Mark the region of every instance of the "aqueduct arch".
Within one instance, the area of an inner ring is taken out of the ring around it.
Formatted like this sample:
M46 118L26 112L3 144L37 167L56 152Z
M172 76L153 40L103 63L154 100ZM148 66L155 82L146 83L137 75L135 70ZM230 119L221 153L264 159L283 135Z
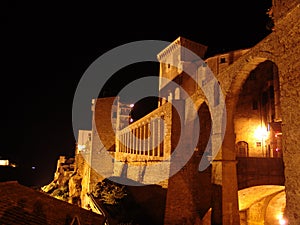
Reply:
M300 208L299 204L300 200L299 190L300 184L298 179L300 172L297 168L300 164L299 149L299 142L300 132L299 128L300 112L299 108L300 102L300 69L299 59L300 51L300 4L287 14L276 21L275 30L263 40L249 50L216 76L219 82L225 97L227 116L226 115L227 122L225 135L221 150L217 156L213 161L211 167L213 191L212 220L212 224L240 224L238 204L238 193L236 163L236 153L235 146L236 140L235 131L235 115L241 92L244 84L252 71L264 63L271 62L277 67L280 87L280 97L282 120L282 137L283 155L285 170L286 214L289 220L289 224L299 224L300 218L299 212ZM183 177L184 171L177 173L171 179L179 176L176 187L172 190L170 185L168 191L170 204L168 210L164 217L172 221L183 218L183 212L193 220L195 213L193 209L195 201L192 200L193 193L189 189L187 176ZM192 97L196 105L200 107L205 98L204 94L193 88L190 81L183 76L179 76L178 82L184 84L190 88L188 93L192 95L196 92ZM170 110L166 104L161 104L159 113L165 111L164 118L169 121L168 126L172 135L177 134L171 129L176 128L177 120L168 117ZM168 150L172 149L174 143L169 135L165 141L164 150L164 154L169 154ZM164 75L170 75L172 80L178 75L178 71L171 67L169 73ZM147 129L144 123L134 129L142 130L142 133ZM191 206L189 200L193 201L193 206L186 211L181 211L182 208ZM147 154L154 159L161 159L155 154ZM123 150L120 154L131 154L127 149ZM144 119L145 121L155 114L148 114ZM183 100L182 94L176 94ZM173 200L177 202L177 204L171 204ZM182 199L182 202L176 200L176 198ZM188 193L185 194L179 194L184 191ZM166 88L165 98L168 94ZM124 136L127 141L127 137L124 132ZM276 4L281 2L275 0ZM176 98L172 99L179 102ZM145 157L144 154L139 157ZM177 218L171 218L177 216Z

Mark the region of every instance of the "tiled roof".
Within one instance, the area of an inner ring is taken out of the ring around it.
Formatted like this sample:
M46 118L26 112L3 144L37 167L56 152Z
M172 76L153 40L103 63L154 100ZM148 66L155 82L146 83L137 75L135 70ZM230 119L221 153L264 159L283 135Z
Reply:
M103 216L68 203L54 198L46 194L22 185L15 181L10 181L6 182L0 182L0 224L3 225L65 225L71 225L75 221L81 225L104 225L105 219Z

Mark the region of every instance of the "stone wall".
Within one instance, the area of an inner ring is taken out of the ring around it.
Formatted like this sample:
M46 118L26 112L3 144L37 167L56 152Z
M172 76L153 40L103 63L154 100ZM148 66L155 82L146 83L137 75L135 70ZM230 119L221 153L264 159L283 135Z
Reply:
M300 1L298 0L273 0L273 14L275 21L275 23L279 20L281 19L289 12L300 3Z
M166 187L167 183L166 181L169 173L169 165L168 161L171 153L171 130L173 119L172 104L164 104L144 117L131 124L126 128L118 132L118 137L116 141L118 142L115 155L114 172L114 176L119 176L133 180L145 184L160 184L164 187Z
M284 185L284 167L282 158L255 158L239 157L237 160L238 188L239 190L250 187L260 185Z
M194 224L198 221L201 221L211 206L211 196L212 192L211 175L211 165L203 171L199 171L199 165L200 161L207 156L204 153L209 137L211 129L211 121L207 105L204 104L199 110L200 124L200 136L198 140L198 143L191 157L181 169L169 178L168 185L166 207L164 222L165 225L182 224ZM176 133L176 129L180 128L180 124L178 124L176 117L173 122L174 130L171 134L183 132L183 128ZM177 169L176 164L180 163L175 160L184 160L183 156L178 159L174 158L171 165L171 171L173 168ZM185 152L184 149L180 149L181 152L177 153L178 154Z
M214 74L219 82L225 98L227 114L227 123L224 141L218 159L205 174L198 173L199 153L195 153L186 166L169 179L165 218L165 224L175 224L174 219L178 223L195 223L197 215L201 215L210 205L210 191L214 192L212 197L217 205L213 205L212 215L215 220L216 224L238 224L239 219L234 218L238 212L237 203L236 155L235 149L234 116L243 85L251 72L262 63L268 61L272 62L278 69L280 88L280 96L282 119L283 158L284 166L286 201L286 211L285 215L288 219L290 225L298 225L300 221L299 207L300 197L299 182L300 170L297 169L300 164L299 150L300 146L300 121L300 112L299 108L300 102L300 31L300 10L299 1L286 0L288 1L274 0L274 15L276 22L274 31L252 48L240 55L234 63L230 63ZM110 121L110 110L96 110L97 117L95 121L105 127L105 133L93 125L94 133L97 129L101 134L101 141L104 140L105 149L110 149L114 144L114 133ZM98 171L90 170L90 186L96 184L101 178ZM103 148L95 137L93 141L93 154L96 154ZM196 90L194 98L199 103L205 100L203 92ZM200 190L207 190L206 198L200 199L198 195ZM99 158L92 156L92 166L100 163ZM211 188L211 183L206 181L211 177L215 185ZM108 164L107 169L108 174L114 169ZM179 125L172 119L174 123L173 129L177 129ZM173 140L169 149L175 144L177 140ZM81 173L85 173L83 168ZM207 203L202 205L202 201ZM217 217L221 218L220 222Z
M299 213L299 205L300 199L297 193L300 187L298 179L300 172L296 169L300 162L300 157L296 154L299 150L299 138L300 134L299 127L300 109L299 111L300 100L299 95L300 87L299 80L300 62L299 58L300 54L300 20L299 22L300 9L299 4L284 17L276 22L276 29L233 64L226 69L221 73L216 75L226 96L227 114L227 132L225 136L223 148L223 154L231 154L229 149L234 149L234 137L232 130L234 125L232 119L239 96L240 91L243 84L252 70L256 68L259 64L267 60L272 61L278 68L280 87L280 98L282 115L283 151L285 174L285 181L287 200L286 213L290 224L298 224L300 219Z
M91 184L95 185L99 179L112 176L113 174L113 160L115 149L115 125L112 120L113 107L115 99L115 97L111 97L107 98L101 98L94 100L94 104L92 106L93 115L92 122L92 149L90 155L89 154L90 159L89 163L92 169L90 174Z

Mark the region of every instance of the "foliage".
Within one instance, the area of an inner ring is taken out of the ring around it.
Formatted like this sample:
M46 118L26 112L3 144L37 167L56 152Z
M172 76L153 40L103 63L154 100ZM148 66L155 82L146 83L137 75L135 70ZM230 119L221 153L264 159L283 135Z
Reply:
M120 185L113 183L105 181L100 181L102 182L98 182L94 189L92 193L95 198L99 198L104 204L113 205L117 204L119 201L120 200L126 196L125 186Z
M53 192L56 188L57 190L57 186L59 186L54 182L52 181L51 183L42 187L41 188L42 191L49 194Z
M68 184L67 184L63 186L62 186L57 189L56 189L49 195L52 196L56 198L61 200L68 201L69 195L69 191Z

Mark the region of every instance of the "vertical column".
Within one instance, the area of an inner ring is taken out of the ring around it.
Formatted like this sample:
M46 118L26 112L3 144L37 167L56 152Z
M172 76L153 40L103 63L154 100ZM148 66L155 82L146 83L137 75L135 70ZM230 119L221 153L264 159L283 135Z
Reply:
M127 153L131 154L130 153L130 130L128 129L126 134L127 136Z
M140 125L138 129L139 129L139 154L142 154L142 137L141 139L142 135L142 126Z
M120 137L120 152L122 152L123 148L123 135L121 132L119 139Z
M147 122L146 122L143 127L144 129L143 141L144 151L144 155L147 155L147 149L148 151L147 146L148 148L147 139L147 129L148 125Z
M147 141L148 139L147 145L148 143L148 148L147 155L149 156L152 146L152 141L151 126L151 120L149 121L147 127L148 125L148 138Z
M158 155L160 157L162 157L164 154L164 141L165 137L164 134L165 136L165 131L164 127L165 127L164 121L161 121L160 126L160 141L161 139L160 146L160 151Z
M159 119L157 119L157 139L158 139L157 143L157 147L155 152L155 156L159 156L160 155L161 147L161 140L162 142L161 137L161 120Z
M136 139L135 132L135 128L133 128L132 131L132 146L133 150L132 148L132 154L135 154L136 153L135 148L136 150L136 145L135 141Z
M123 132L122 137L122 151L124 154L125 150L125 135Z
M234 128L233 118L234 108L229 106L235 105L234 102L237 99L227 99L227 121L225 130L225 134L221 149L217 155L214 159L212 163L212 182L213 186L212 215L212 224L221 225L240 225L238 202L238 187L236 165L235 141L235 137ZM217 140L219 134L213 134L212 144L214 144L214 139Z
M126 140L127 142L126 133L125 131L123 135L124 137L124 143L123 141L124 145L124 153L128 152L127 151L127 145Z
M132 129L130 129L129 134L130 144L129 148L130 146L130 154L132 154L133 148L133 140Z
M126 149L126 153L129 153L129 136L127 131L125 134L126 141L125 143L126 147L125 145Z
M142 124L140 128L141 132L141 136L140 134L141 138L140 136L141 150L141 155L144 155L144 149L145 151L144 146L144 137L143 139L144 135L144 124Z
M156 125L156 120L155 118L152 122L152 135L153 139L151 152L151 156L153 156L157 147L157 140Z
M139 145L139 141L138 143L139 140L138 135L138 128L135 128L135 154L138 154Z

